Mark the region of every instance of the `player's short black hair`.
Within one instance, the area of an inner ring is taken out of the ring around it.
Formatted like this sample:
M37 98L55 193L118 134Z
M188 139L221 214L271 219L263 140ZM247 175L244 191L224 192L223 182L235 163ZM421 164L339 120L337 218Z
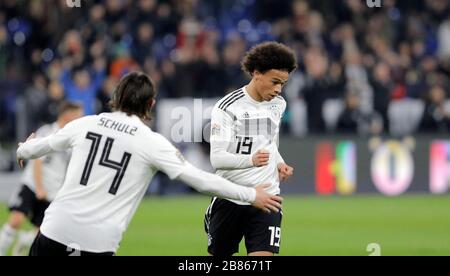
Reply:
M278 70L287 71L289 74L297 68L297 63L295 54L292 49L280 43L274 42L267 42L257 45L247 52L241 64L242 66L242 70L246 72L252 76L255 70L263 74L273 69Z
M155 98L156 94L153 82L146 74L138 72L132 72L123 77L113 93L113 97L109 103L110 108L114 111L121 111L126 113L129 115L136 115L141 118L148 120L152 119L151 118L149 103Z
M58 107L58 116L60 116L67 112L83 109L83 107L81 104L73 102L63 101Z

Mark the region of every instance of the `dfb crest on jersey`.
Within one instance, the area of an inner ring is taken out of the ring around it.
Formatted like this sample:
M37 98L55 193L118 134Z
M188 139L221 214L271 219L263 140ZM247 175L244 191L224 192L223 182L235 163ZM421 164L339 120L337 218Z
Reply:
M271 112L271 116L275 119L280 119L281 115L281 111L279 105L271 105L269 108L269 109Z

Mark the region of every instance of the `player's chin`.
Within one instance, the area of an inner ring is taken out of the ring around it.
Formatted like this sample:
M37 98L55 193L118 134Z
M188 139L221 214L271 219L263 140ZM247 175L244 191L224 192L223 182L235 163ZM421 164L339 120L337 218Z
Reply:
M273 100L276 96L275 94L267 94L266 98L265 96L265 101L269 101Z

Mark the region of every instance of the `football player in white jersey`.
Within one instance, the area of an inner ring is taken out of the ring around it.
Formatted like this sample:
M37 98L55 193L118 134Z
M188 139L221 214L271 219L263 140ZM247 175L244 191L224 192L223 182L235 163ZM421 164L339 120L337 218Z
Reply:
M281 44L274 42L268 42L256 46L247 53L242 62L242 69L253 78L249 84L221 99L215 106L212 112L211 123L211 150L210 157L213 167L217 170L216 174L245 187L255 187L258 183L265 182L273 184L266 190L274 196L280 193L279 182L287 180L293 173L293 168L285 163L278 150L278 138L282 116L286 108L286 102L280 95L291 73L297 66L295 55L292 50ZM279 247L281 235L281 212L269 214L256 209L241 200L230 200L213 198L205 217L205 227L208 237L208 250L209 254L218 256L231 255L238 252L240 242L244 236L248 255L253 256L270 256L279 252Z
M28 248L31 244L43 220L45 211L55 197L64 180L65 174L69 159L68 152L57 152L29 162L26 167L18 190L12 195L9 205L10 214L8 220L0 230L0 256L5 255L16 238L16 236L19 236L13 251L14 256L22 254L23 248ZM70 122L83 116L83 110L81 105L67 102L60 105L57 121L52 124L45 125L38 129L36 133L36 137L46 137L56 132ZM27 217L37 229L27 232L18 232Z
M140 73L131 73L123 78L114 92L111 105L115 112L86 117L73 121L55 134L43 139L28 139L26 143L20 144L17 153L19 164L25 159L38 158L51 152L72 149L72 155L67 171L64 183L53 202L47 210L39 233L30 250L30 256L51 255L114 255L119 246L122 236L146 191L151 179L158 170L165 172L172 179L178 179L203 192L246 202L267 212L278 212L281 207L282 198L263 191L269 184L265 184L255 188L237 185L216 175L207 173L194 167L187 162L180 153L166 138L150 129L143 121L150 119L150 111L155 103L155 93L153 84L149 77Z

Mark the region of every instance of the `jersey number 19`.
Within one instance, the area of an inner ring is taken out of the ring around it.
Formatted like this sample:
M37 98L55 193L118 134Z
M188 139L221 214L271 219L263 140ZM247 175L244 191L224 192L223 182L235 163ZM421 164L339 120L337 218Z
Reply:
M237 154L250 155L252 151L253 141L253 137L245 137L237 136L236 135L237 141L238 139L236 152Z

